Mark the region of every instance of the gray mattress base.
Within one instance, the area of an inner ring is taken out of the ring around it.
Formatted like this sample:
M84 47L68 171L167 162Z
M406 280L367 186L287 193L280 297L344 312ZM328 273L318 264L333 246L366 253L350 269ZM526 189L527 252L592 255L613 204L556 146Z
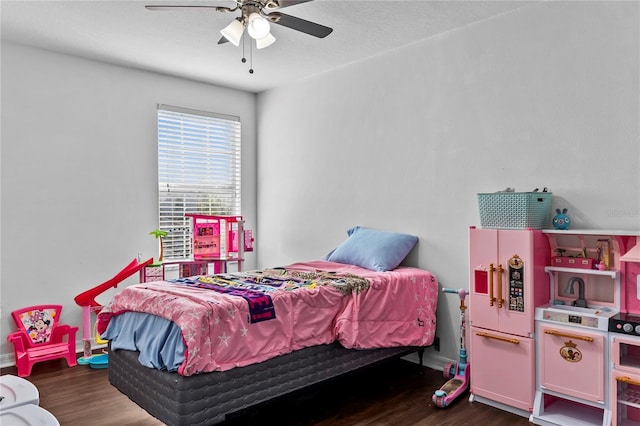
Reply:
M189 376L144 367L137 361L138 352L123 350L109 352L109 379L110 383L153 416L168 425L210 425L224 421L226 415L363 367L388 359L401 357L417 351L422 355L422 347L401 347L363 350L347 349L335 343L306 348L259 363L222 372L215 372Z

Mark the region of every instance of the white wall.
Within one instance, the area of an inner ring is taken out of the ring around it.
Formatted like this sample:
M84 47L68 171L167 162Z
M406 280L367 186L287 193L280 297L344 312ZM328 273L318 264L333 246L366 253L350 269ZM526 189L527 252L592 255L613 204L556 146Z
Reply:
M476 194L514 187L521 192L547 186L554 194L554 207L567 207L576 228L640 229L639 18L638 2L547 2L436 37L299 83L258 95L258 202L260 238L257 242L260 266L285 264L291 261L320 258L346 237L345 230L355 224L415 234L420 237L419 245L407 263L433 271L445 287L468 287L468 226L479 224ZM458 320L457 298L441 296L438 310L438 334L442 339L442 354L429 353L432 365L457 356Z
M158 256L158 241L148 233L157 228L157 151L156 108L159 103L240 116L242 123L243 211L249 229L256 229L255 100L254 94L66 56L3 42L1 70L2 95L1 220L1 260L0 345L3 362L12 361L12 346L6 343L6 335L13 330L9 312L20 307L44 303L58 303L64 305L63 322L81 326L81 309L72 301L76 295L110 278L141 252L144 259ZM107 292L97 300L105 304L113 293ZM248 267L256 261L249 257Z

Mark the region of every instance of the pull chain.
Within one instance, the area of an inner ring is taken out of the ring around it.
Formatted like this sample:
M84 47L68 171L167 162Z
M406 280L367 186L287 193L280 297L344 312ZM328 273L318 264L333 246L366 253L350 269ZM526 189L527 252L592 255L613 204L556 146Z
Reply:
M242 42L242 48L243 52L242 53L242 57L241 61L242 63L246 63L245 46L245 37L243 33L241 40Z
M249 67L250 65L249 73L252 74L254 73L253 64L253 52L251 39L249 37ZM246 63L247 61L245 53L246 42L245 40L245 36L243 33L242 38L242 46L243 52L241 61L242 63Z
M251 41L251 39L249 39L249 74L253 74L253 44Z

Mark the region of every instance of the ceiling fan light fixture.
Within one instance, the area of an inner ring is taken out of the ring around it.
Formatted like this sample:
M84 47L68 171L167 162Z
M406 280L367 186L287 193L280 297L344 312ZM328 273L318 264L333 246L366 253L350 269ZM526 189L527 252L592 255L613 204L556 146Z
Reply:
M266 19L256 12L252 12L249 16L247 20L247 30L249 34L253 39L258 40L262 39L270 35L270 24L267 19Z
M242 35L244 31L244 26L242 22L236 19L234 19L229 25L219 32L227 39L227 40L236 46L239 46Z
M273 44L276 40L276 39L273 35L269 33L267 36L261 39L256 40L256 45L257 49L262 49L268 47Z

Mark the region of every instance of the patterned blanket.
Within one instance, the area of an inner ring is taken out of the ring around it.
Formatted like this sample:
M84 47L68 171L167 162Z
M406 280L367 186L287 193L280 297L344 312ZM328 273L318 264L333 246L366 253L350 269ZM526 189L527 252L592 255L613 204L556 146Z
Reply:
M168 280L168 282L194 287L207 289L243 298L247 301L249 310L249 323L255 323L276 318L275 309L271 298L268 293L277 290L293 291L300 288L313 288L326 285L332 286L345 295L361 292L369 287L369 281L365 278L350 274L341 274L323 271L317 272L295 271L284 268L273 268L273 269L225 274L210 275Z

